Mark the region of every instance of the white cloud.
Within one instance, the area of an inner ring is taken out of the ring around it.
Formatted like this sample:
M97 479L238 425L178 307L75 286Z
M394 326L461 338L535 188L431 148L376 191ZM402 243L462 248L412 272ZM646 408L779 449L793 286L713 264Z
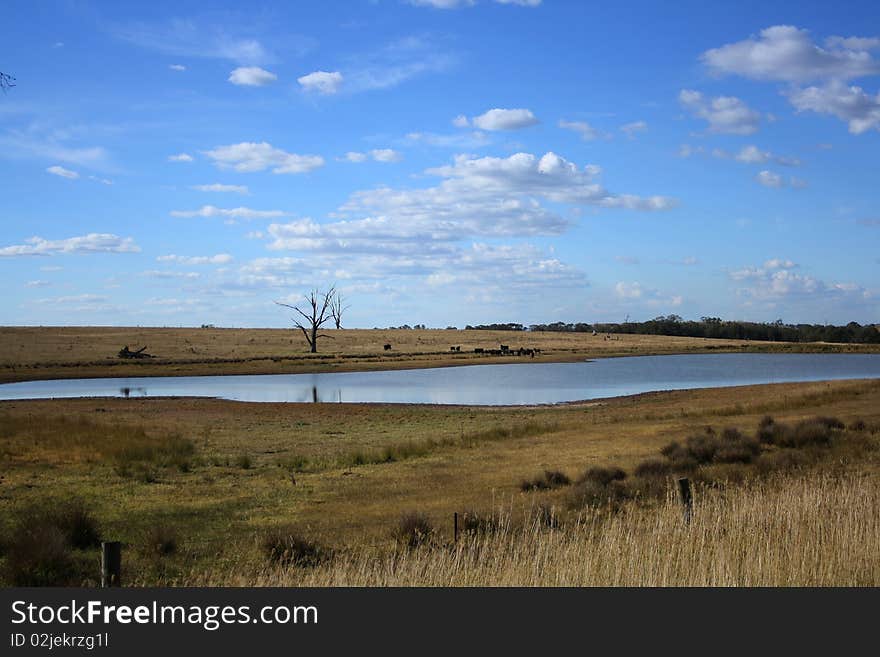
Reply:
M49 281L41 280L32 280L25 283L25 286L29 288L36 288L47 287L53 285Z
M685 89L679 93L679 102L696 117L706 120L709 124L708 132L747 135L757 131L760 120L760 114L750 108L740 98L723 96L709 99L705 98L701 92Z
M880 94L871 96L858 86L849 86L839 81L832 81L821 87L812 86L804 89L795 89L788 92L788 99L798 111L812 111L825 114L831 114L848 123L849 132L853 134L861 134L871 129L880 130Z
M392 149L374 149L370 151L370 155L375 161L387 163L402 161L403 157L401 153Z
M848 37L832 36L825 40L826 46L830 48L840 48L857 51L871 50L880 48L880 38L876 37Z
M423 36L408 36L393 41L374 51L358 53L347 58L348 67L341 72L344 77L344 92L355 93L392 88L421 75L446 71L456 64L458 60L456 55L445 51L438 47L433 40Z
M170 70L181 72L187 70L186 66L178 64L172 64L168 66Z
M513 130L528 127L540 123L530 110L521 108L513 109L502 109L496 108L489 110L480 116L472 117L470 121L472 125L482 130L494 131L501 130Z
M747 285L736 290L739 296L765 301L796 297L813 297L817 299L825 299L847 295L852 295L864 298L870 295L865 288L850 282L827 283L812 276L794 271L799 266L790 260L777 258L766 261L762 267L749 267L729 273L730 280Z
M105 178L101 178L93 175L89 175L88 178L92 180L101 184L109 186L114 184L113 181Z
M353 163L358 163L365 162L368 158L367 153L350 151L345 154L343 160Z
M324 95L331 95L339 92L343 83L343 75L339 72L316 71L305 75L296 79L305 92L312 92Z
M186 153L181 153L177 154L168 156L168 161L173 162L193 162L194 158L190 155Z
M766 187L775 188L780 188L788 186L794 189L802 189L808 187L808 182L802 179L792 176L786 181L783 176L774 172L767 170L762 170L757 174L755 178L757 182Z
M231 72L228 81L235 85L244 86L265 86L277 80L277 75L259 67L251 66L253 67L238 67Z
M766 261L763 265L765 269L791 269L796 268L799 266L790 259L774 258Z
M454 118L452 122L454 126L462 128L470 126L470 122L465 115L459 115Z
M135 253L141 250L130 237L122 238L112 234L105 234L91 233L84 236L80 236L59 240L49 240L39 237L28 238L23 245L13 245L0 248L0 257L31 256L39 256L65 254L122 253Z
M398 151L391 149L372 149L369 153L357 152L347 152L342 160L354 163L361 163L370 158L378 162L389 163L398 162L403 159L403 155Z
M756 180L762 185L766 187L777 188L781 188L784 184L783 177L776 173L766 170L761 170L756 176Z
M205 192L226 193L235 193L245 195L249 195L249 190L247 186L243 185L234 185L217 183L192 186L192 189Z
M705 153L704 147L700 146L694 146L687 144L681 144L678 151L678 156L684 158L688 158L694 155L701 155Z
M141 273L140 275L145 277L157 279L176 279L193 280L198 278L202 275L197 272L179 272L156 270L149 270Z
M753 145L747 145L740 150L734 158L738 161L750 164L763 164L769 162L773 162L785 166L800 166L800 159L776 155L768 151L764 151Z
M619 299L626 302L638 302L650 307L677 307L683 304L683 297L678 295L668 296L655 289L646 287L637 281L631 282L620 281L615 285L614 290L615 296Z
M49 173L61 177L69 179L77 179L80 177L78 173L74 171L66 169L60 166L56 165L54 166L50 166L45 170Z
M569 221L542 206L540 200L567 204L645 210L662 210L675 206L675 199L659 196L644 198L632 195L611 194L594 180L599 167L591 166L580 168L551 152L539 157L524 152L505 158L457 156L452 165L431 169L425 172L443 179L439 186L417 189L393 189L384 187L355 193L339 210L340 222L319 223L307 218L269 226L268 232L272 239L269 248L310 251L380 253L431 253L449 249L449 244L473 237L499 237L548 235L561 234L569 225Z
M240 172L255 172L271 168L272 172L278 174L292 174L309 172L324 165L324 159L316 155L303 155L288 153L265 142L257 143L242 142L242 143L220 146L204 153L221 169L233 169Z
M620 130L626 134L631 140L638 133L647 131L648 125L646 121L641 120L621 125Z
M589 141L601 138L611 138L609 134L593 127L589 123L580 121L575 121L559 120L558 126L564 129L571 130L578 133L584 141Z
M185 256L184 255L163 255L156 258L157 262L169 262L177 264L192 266L195 265L217 264L218 265L227 264L233 261L233 256L229 254L219 254L212 256Z
M875 39L855 40L833 37L825 43L830 49L820 47L813 43L807 30L785 25L778 25L761 30L759 38L754 37L707 51L701 55L701 61L712 71L718 74L736 74L753 79L798 82L825 78L847 79L880 73L880 62L874 60L864 46L874 44Z
M236 27L226 20L221 26L207 21L175 18L163 23L149 23L141 21L109 26L110 31L117 37L141 47L157 51L175 57L196 57L228 60L243 65L259 65L274 59L260 41L247 35L236 34ZM314 40L294 34L286 34L286 47L301 55L314 45ZM240 16L238 22L245 25L248 21Z
M174 210L170 212L171 216L184 218L199 217L211 218L214 217L224 217L232 219L243 219L247 220L271 218L276 218L286 216L289 214L279 210L257 210L246 207L241 207L225 209L210 205L204 205L200 209L191 211L184 211Z

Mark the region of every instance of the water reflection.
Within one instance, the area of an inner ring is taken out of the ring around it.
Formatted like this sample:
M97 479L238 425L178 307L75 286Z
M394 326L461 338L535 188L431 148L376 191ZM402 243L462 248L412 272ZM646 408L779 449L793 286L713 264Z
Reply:
M75 397L103 397L196 396L260 402L332 403L351 402L486 405L519 405L544 404L625 395L659 390L716 387L780 382L870 378L880 378L880 354L707 354L616 358L574 363L528 363L469 366L431 369L314 374L180 377L156 377L38 381L0 385L0 399Z

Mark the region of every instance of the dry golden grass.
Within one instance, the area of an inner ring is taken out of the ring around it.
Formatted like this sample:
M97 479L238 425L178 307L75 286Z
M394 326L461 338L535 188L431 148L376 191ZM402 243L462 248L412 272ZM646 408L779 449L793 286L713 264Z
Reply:
M264 374L428 367L524 360L533 362L532 357L500 357L474 353L474 348L497 348L501 345L542 349L535 361L561 361L595 357L717 351L880 351L880 345L846 345L777 343L638 335L621 335L612 340L584 333L441 330L326 330L333 338L319 341L319 354L310 354L302 335L289 329L229 329L91 327L0 327L0 382L60 378L228 374ZM123 360L116 355L125 344L133 349L146 346L155 359ZM461 352L450 353L450 346L461 346ZM385 351L383 345L392 344L392 350Z
M816 475L808 477L786 478L720 491L706 488L697 492L692 524L685 525L679 503L671 493L660 507L647 508L631 505L610 517L585 515L572 525L553 530L535 519L518 528L507 519L497 531L461 539L457 545L384 552L354 551L313 569L276 567L251 575L235 572L192 577L194 581L217 585L300 586L826 586L880 586L880 481L877 477L855 476L833 477Z
M770 413L780 421L792 423L814 415L835 415L848 424L858 419L880 427L880 381L843 381L656 393L592 403L530 408L502 408L337 404L250 404L207 399L85 399L0 402L0 536L9 517L29 505L76 497L87 503L100 523L103 537L124 541L129 572L141 583L183 583L194 570L257 572L265 563L258 537L277 528L293 526L321 544L341 550L387 550L392 544L390 532L403 511L423 512L438 529L438 541L451 540L453 512L473 510L484 513L503 503L508 508L565 504L566 489L521 493L520 482L548 470L559 470L574 479L588 467L617 464L631 472L638 463L657 454L662 446L708 424L753 433L762 415ZM159 559L148 546L157 525L177 533L178 550ZM830 463L835 468L878 476L878 458ZM381 454L388 448L396 456L394 461L357 464L354 454ZM177 448L190 444L194 454Z

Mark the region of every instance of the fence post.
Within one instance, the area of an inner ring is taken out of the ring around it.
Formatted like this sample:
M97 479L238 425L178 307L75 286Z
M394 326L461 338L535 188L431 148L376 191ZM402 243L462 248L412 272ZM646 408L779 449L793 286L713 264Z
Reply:
M104 588L121 586L121 542L114 541L112 542L102 542L101 547L102 551L101 556L101 587Z
M693 512L693 502L691 484L689 478L679 478L678 483L680 497L683 507L683 515L685 524L690 524Z
M457 544L459 531L458 517L458 513L454 511L454 544Z

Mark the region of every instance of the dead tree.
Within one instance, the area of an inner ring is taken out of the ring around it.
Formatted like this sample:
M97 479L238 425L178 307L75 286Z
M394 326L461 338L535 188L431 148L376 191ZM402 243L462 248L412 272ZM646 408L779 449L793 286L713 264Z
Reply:
M141 348L133 351L126 345L118 352L118 358L128 359L137 358L135 359L150 358L156 357L146 352L147 346Z
M331 301L330 308L331 316L334 321L336 329L341 329L341 324L343 312L347 310L350 306L343 306L343 295L339 292L336 293Z
M295 311L301 316L302 320L294 316L293 321L295 326L301 330L309 344L311 353L317 353L317 340L321 337L332 338L333 336L319 334L320 327L332 319L332 308L337 292L333 286L326 293L322 293L317 290L313 290L305 298L306 311L297 306L278 302L274 302L278 305L289 308Z

